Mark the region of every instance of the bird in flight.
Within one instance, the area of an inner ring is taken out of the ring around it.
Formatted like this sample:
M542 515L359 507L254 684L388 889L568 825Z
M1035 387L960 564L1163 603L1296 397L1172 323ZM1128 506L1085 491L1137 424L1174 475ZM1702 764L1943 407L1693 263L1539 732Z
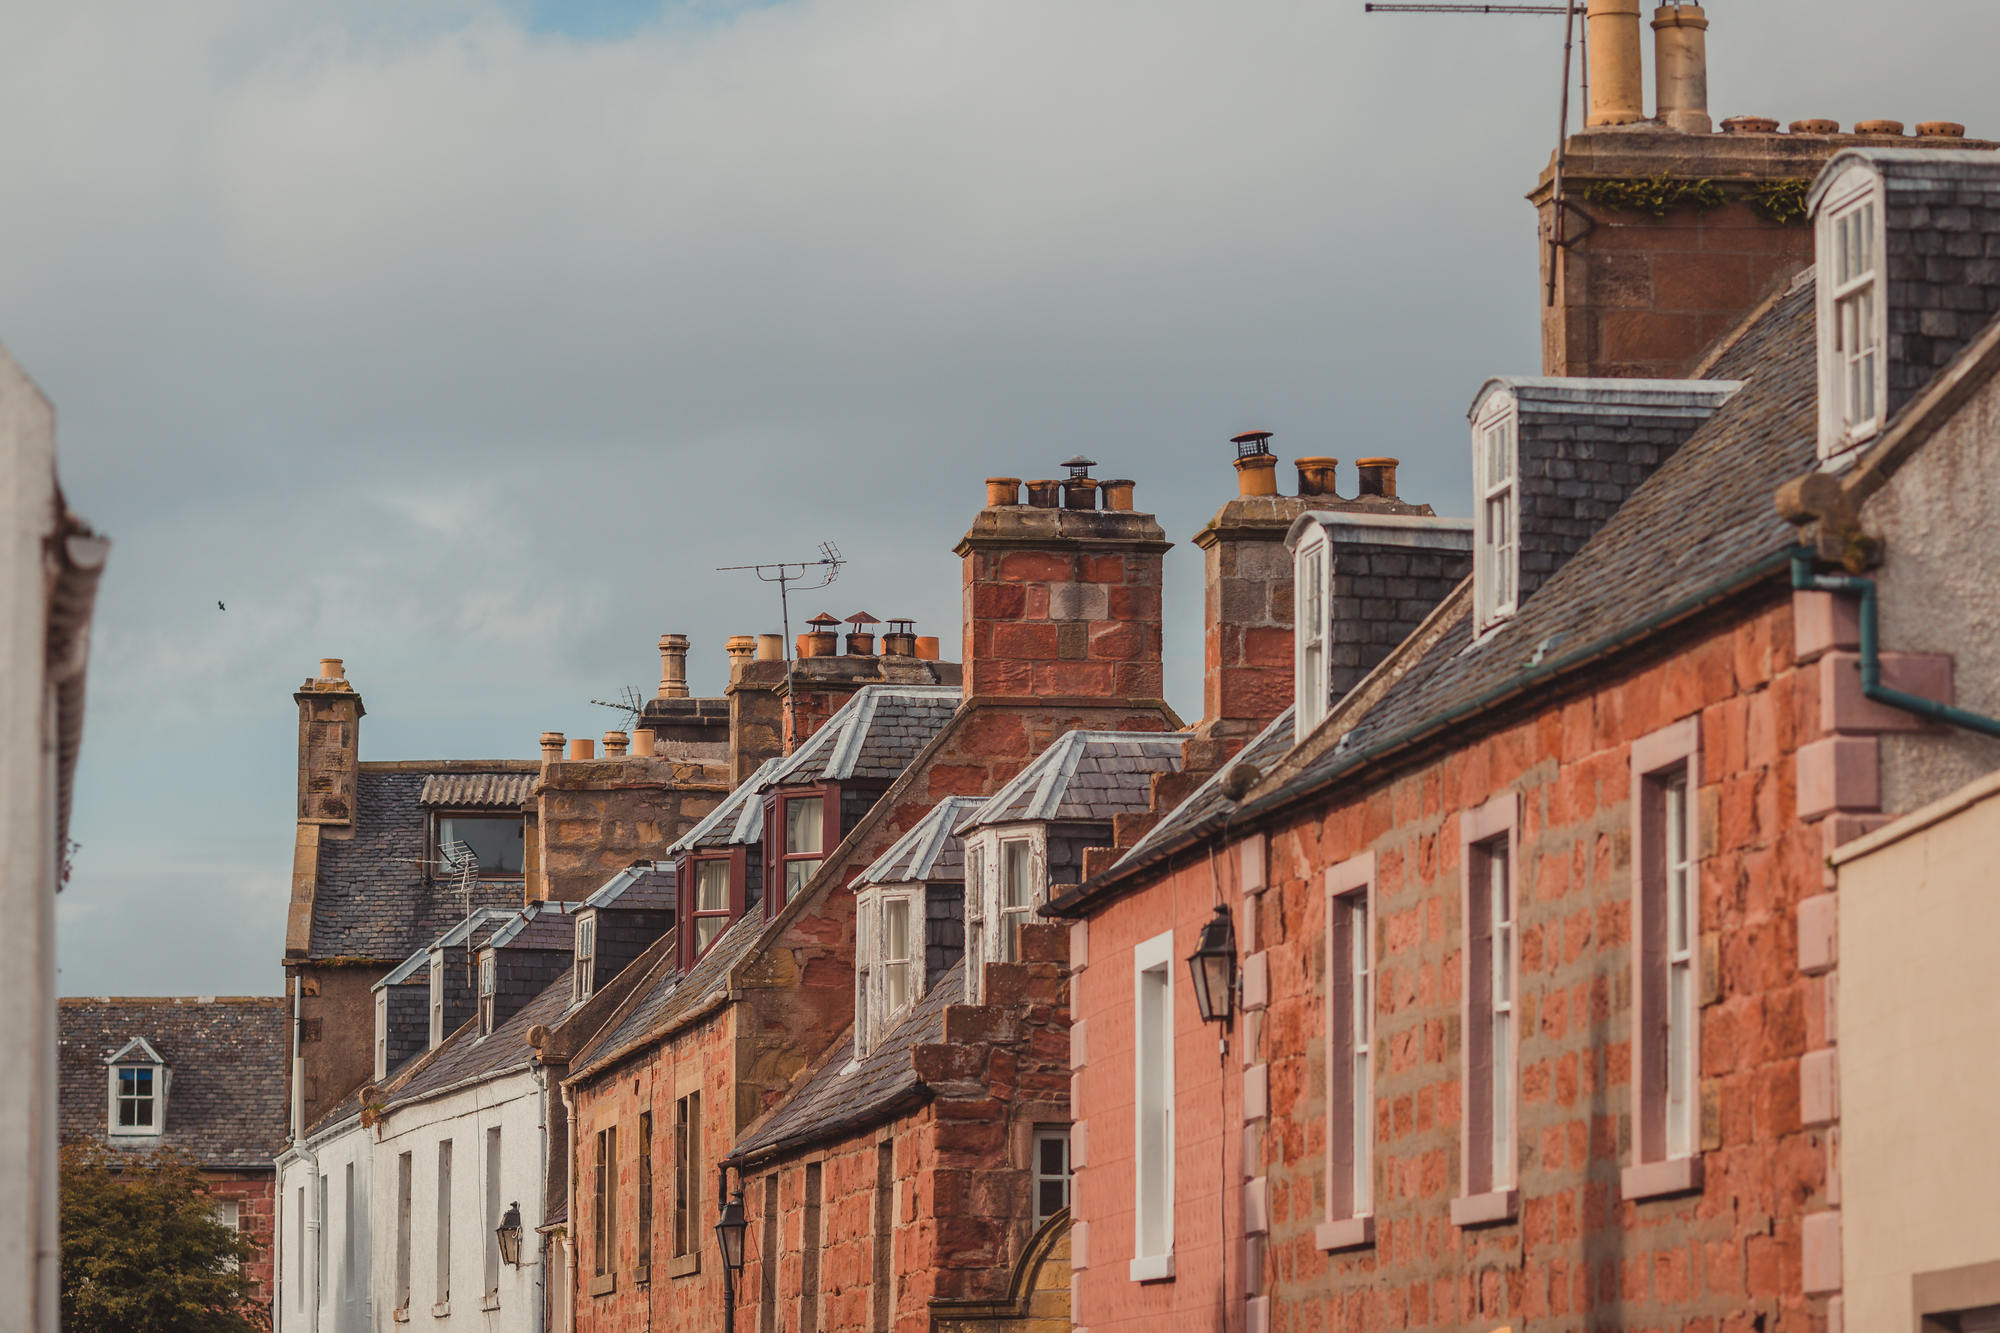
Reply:
M222 601L218 599L218 611L226 611L226 607Z

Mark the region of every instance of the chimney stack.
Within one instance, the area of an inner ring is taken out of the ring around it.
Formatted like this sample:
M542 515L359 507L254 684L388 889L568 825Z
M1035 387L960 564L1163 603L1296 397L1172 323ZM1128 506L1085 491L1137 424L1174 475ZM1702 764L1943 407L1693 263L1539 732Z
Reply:
M689 698L686 671L686 660L689 647L688 636L680 634L664 634L658 641L661 660L661 676L658 698Z
M343 826L352 824L358 779L358 727L365 710L358 694L344 676L342 658L321 658L317 677L306 680L294 696L300 715L298 750L298 819L301 824Z
M1709 22L1700 4L1668 3L1657 8L1651 23L1655 33L1655 70L1658 119L1673 130L1689 134L1709 134L1714 130L1708 107L1705 37Z
M1590 127L1628 124L1644 120L1640 0L1587 0L1590 98L1586 125Z

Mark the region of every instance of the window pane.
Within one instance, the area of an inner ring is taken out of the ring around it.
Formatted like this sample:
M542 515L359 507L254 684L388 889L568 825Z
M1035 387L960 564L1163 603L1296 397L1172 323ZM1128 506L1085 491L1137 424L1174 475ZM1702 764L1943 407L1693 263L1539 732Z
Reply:
M823 851L823 798L792 798L785 803L785 843L787 855L818 853Z
M451 816L439 816L438 824L440 844L461 842L470 847L477 860L482 876L499 875L518 875L522 872L524 840L523 821L517 817Z
M696 912L728 911L729 906L730 863L725 860L704 860L695 862L696 890Z
M1010 908L1031 906L1029 843L1021 841L1011 841L1003 844L1003 865L1002 906Z
M696 943L697 951L705 950L721 932L726 924L726 919L718 917L708 917L695 920Z
M792 860L786 862L785 878L787 901L806 885L821 864L818 859L812 860Z
M909 965L907 961L886 963L883 969L884 985L884 1001L886 1012L892 1014L898 1011L909 1001Z
M909 954L909 920L910 904L908 899L889 899L883 903L883 938L882 947L883 957L890 961L908 960Z

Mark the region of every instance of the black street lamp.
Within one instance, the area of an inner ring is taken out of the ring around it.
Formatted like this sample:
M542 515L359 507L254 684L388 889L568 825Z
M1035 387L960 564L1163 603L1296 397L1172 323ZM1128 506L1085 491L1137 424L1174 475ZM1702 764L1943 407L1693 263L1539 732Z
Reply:
M1227 907L1219 905L1211 919L1203 928L1197 948L1188 958L1195 998L1203 1021L1229 1023L1233 1017L1237 963L1233 920Z
M724 1268L726 1318L729 1326L733 1331L734 1321L735 1291L744 1266L747 1223L740 1188L729 1196L715 1227Z
M502 1262L519 1268L522 1237L522 1221L517 1202L512 1202L495 1231Z

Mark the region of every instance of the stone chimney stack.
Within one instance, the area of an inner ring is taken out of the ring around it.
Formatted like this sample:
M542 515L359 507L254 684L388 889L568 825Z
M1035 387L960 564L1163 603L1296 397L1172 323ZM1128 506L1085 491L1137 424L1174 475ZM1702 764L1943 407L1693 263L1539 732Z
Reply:
M964 596L964 690L966 697L1156 701L1163 697L1161 589L1164 552L1171 546L1153 515L1132 510L1130 482L1101 482L1089 475L1092 460L1069 459L1066 478L1028 482L1025 505L1013 478L988 478L986 503L955 550L961 556ZM1099 496L1115 507L1098 507Z
M685 634L663 634L658 641L661 663L661 675L658 697L664 699L689 697L686 668L689 640Z
M306 681L294 695L299 707L298 822L340 828L352 828L358 778L358 724L365 711L361 698L345 677L341 658L322 658L317 676Z

